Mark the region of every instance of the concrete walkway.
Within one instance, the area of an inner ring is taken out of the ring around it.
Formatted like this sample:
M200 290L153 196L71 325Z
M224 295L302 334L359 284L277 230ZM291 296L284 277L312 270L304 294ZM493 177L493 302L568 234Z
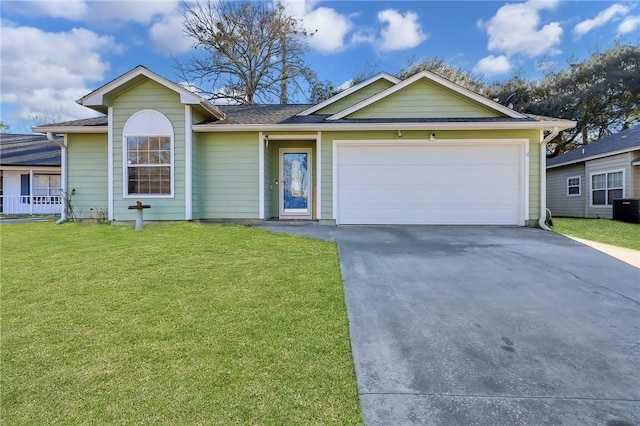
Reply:
M619 247L602 243L592 241L570 236L565 236L582 244L586 245L618 259L640 269L640 251L632 249Z

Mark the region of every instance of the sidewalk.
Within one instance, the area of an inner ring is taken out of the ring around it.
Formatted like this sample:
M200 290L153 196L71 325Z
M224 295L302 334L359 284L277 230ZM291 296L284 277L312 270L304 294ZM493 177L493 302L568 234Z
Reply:
M606 244L583 239L566 235L566 237L591 247L627 263L640 269L640 251L632 249L619 247Z

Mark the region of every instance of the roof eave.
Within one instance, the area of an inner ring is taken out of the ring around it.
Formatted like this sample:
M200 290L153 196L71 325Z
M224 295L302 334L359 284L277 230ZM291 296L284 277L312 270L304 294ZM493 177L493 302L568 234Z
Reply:
M325 123L303 124L198 124L192 126L193 131L202 133L213 132L266 131L354 131L379 130L401 130L405 131L416 130L530 130L545 130L555 128L562 130L575 127L576 122L560 121L538 121L534 122L462 122L398 123Z
M141 75L166 87L179 94L181 103L191 105L200 105L214 117L221 120L227 116L217 107L195 93L191 92L183 87L157 74L142 66L137 67L77 100L76 103L104 113L104 96L124 84Z
M339 93L326 100L307 109L297 114L297 116L307 116L324 108L371 84L382 79L386 80L394 84L398 84L401 80L398 79L389 74L383 72L372 77Z
M428 71L422 71L379 93L328 117L327 120L338 120L346 117L369 106L382 99L422 79L426 79L447 88L492 110L505 115L510 118L526 118L525 115L484 97L461 86Z
M637 146L635 146L622 149L599 154L596 154L576 159L565 161L557 164L549 165L545 168L550 169L564 166L573 165L579 163L593 160L626 153L638 150L640 150L640 145Z
M89 133L108 133L108 126L47 126L43 126L32 127L32 131L35 133L45 133L50 132L56 134Z

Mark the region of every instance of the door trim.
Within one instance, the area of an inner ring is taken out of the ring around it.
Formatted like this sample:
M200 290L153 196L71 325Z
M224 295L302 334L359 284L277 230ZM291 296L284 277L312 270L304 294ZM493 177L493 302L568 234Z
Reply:
M279 219L312 219L313 211L313 164L312 148L279 148L278 193L278 203ZM299 211L302 209L295 209L292 211L284 211L284 186L283 182L284 164L284 154L289 153L307 153L307 159L308 189L309 192L307 207L304 211Z

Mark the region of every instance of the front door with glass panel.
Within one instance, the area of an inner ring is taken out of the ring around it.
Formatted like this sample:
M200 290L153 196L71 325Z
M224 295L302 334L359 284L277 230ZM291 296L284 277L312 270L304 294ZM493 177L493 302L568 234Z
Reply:
M279 150L280 164L279 189L280 219L312 219L312 169L311 148L305 148L297 149L293 148L283 148Z

